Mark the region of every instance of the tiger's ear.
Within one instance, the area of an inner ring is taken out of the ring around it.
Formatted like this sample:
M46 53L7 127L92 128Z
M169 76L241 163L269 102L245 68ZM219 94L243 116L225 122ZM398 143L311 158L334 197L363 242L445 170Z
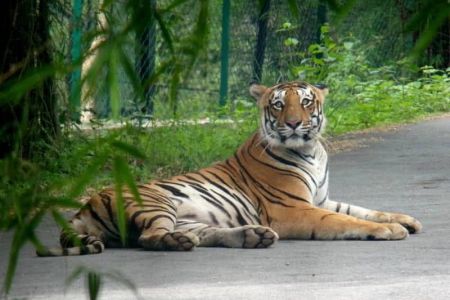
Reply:
M318 83L320 84L314 84L314 87L318 88L322 93L323 97L327 96L329 92L329 91L328 87L324 84L322 83Z
M250 86L249 90L252 97L259 101L260 99L268 89L266 86L257 84L256 83L252 83Z

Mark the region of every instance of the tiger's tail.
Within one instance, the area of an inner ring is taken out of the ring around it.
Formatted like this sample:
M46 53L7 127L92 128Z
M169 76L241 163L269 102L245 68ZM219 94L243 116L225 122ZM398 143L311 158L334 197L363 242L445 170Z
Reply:
M73 239L69 238L67 234L62 233L60 239L61 247L49 248L44 247L36 250L36 254L40 257L61 256L72 256L94 254L98 254L103 252L105 248L104 243L98 237L90 235L78 235L79 245L76 245L73 241Z

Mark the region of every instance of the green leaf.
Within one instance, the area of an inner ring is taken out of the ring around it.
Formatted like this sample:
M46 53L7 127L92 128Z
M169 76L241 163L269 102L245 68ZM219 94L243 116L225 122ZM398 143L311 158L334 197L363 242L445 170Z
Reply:
M118 119L120 115L120 109L121 105L120 100L120 92L118 76L118 65L117 61L118 59L117 50L113 48L110 53L109 62L108 74L108 78L107 82L109 87L109 95L110 99L112 116L114 119Z
M353 47L354 43L350 42L344 42L343 44L345 49L347 50L351 50Z
M173 41L171 35L171 34L162 17L158 11L155 11L154 14L155 17L161 30L162 37L165 42L166 42L171 54L175 54L174 52Z
M139 159L146 160L147 158L147 156L137 148L127 143L126 143L119 141L112 141L110 145L134 157Z
M90 300L95 300L99 297L98 296L100 289L101 283L102 285L102 280L101 275L95 272L88 272L87 277L88 287Z
M74 198L78 197L85 188L85 187L92 179L96 177L101 167L105 164L106 160L106 155L99 155L85 168L85 172L79 176L78 176L68 193L68 198Z
M127 164L124 163L121 167L121 175L125 184L129 187L130 190L133 195L136 202L140 205L142 205L142 200L138 189L135 181L129 168Z
M288 38L284 41L284 45L287 46L294 46L298 45L299 41L295 38Z
M121 47L119 50L118 48L118 56L119 54L121 64L125 72L133 87L134 91L134 93L136 93L138 99L142 102L143 102L144 98L144 91L143 86L141 83L141 81L136 72L136 70L131 61L131 58L128 54L127 56Z
M41 220L45 212L45 211L38 210L34 214L29 221L21 225L16 227L11 246L10 251L7 269L4 282L3 288L6 294L10 291L15 273L20 252L25 243L29 240L36 242L37 240L34 232Z
M300 15L300 11L296 0L287 0L289 8L291 12L296 19L298 19Z
M127 172L127 166L125 160L121 157L115 156L113 160L113 171L115 182L116 206L117 221L121 240L123 246L127 246L127 221L125 209L125 202L123 196L123 190L124 176L123 174Z
M36 68L31 70L23 76L16 80L12 80L6 83L0 82L0 104L4 104L6 103L11 104L15 103L25 94L29 91L42 84L46 80L50 77L55 75L58 71L57 66L42 66L44 67Z
M292 23L288 22L286 22L282 24L282 29L288 30L292 28Z

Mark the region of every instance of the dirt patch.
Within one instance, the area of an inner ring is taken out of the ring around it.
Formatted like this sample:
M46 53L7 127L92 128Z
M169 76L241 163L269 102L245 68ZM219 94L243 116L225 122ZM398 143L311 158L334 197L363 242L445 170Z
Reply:
M380 126L357 131L332 137L328 137L323 140L323 142L329 154L333 155L339 153L367 147L373 143L383 141L383 139L380 134L393 133L398 131L407 126L418 122L441 119L450 118L450 113L442 113L440 114L431 115L419 118L407 123L391 125L384 125Z
M346 138L339 137L332 140L325 141L325 145L328 153L332 155L337 153L344 152L367 147L372 143L384 140L380 137L356 138L358 137Z

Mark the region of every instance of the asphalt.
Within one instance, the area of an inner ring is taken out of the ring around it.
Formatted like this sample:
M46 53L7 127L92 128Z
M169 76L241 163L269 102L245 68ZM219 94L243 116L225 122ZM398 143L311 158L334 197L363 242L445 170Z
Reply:
M52 258L37 258L31 246L26 246L20 254L20 259L10 299L87 299L85 280L79 279L67 288L65 281L80 265L103 272L118 272L135 284L137 294L144 299L381 299L450 299L450 116L401 127L395 130L363 134L370 142L366 147L333 155L330 162L331 198L375 209L407 213L419 219L424 226L423 232L401 241L280 241L273 248L258 250L199 248L191 252L150 252L134 249L108 249L103 254L88 256ZM121 282L104 276L100 299L133 299L136 295ZM48 219L39 228L39 235L45 244L55 245L58 237L58 228ZM4 276L11 238L11 234L0 234L0 276Z

